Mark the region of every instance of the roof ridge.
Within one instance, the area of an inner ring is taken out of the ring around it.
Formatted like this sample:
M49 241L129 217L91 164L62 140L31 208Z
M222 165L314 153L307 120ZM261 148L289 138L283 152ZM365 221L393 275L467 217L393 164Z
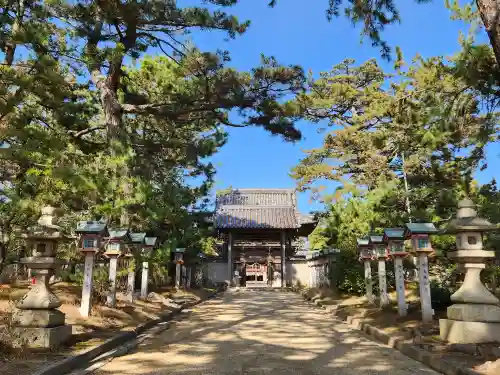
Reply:
M285 208L296 209L294 208L296 207L291 204L287 204L289 205L225 205L219 206L218 210L222 210L227 209L231 210L232 209L270 209L281 208Z
M297 190L294 188L234 188L229 191L231 192L239 192L237 191L246 192L293 192Z

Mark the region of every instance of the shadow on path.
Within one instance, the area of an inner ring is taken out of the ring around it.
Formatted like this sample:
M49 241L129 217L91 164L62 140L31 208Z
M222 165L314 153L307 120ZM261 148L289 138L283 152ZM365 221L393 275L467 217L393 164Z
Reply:
M193 309L185 318L173 323L170 328L157 336L147 339L132 353L116 358L98 371L98 375L121 374L165 375L256 374L392 374L402 375L413 374L437 374L436 372L392 349L371 341L361 333L351 329L343 323L304 302L300 296L287 292L245 291L227 292L225 297L209 301Z

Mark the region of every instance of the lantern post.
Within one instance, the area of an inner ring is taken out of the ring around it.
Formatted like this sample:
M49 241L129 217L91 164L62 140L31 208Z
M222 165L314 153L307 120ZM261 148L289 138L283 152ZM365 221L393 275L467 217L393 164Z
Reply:
M109 235L106 239L106 250L104 254L109 260L109 282L110 284L107 299L108 306L112 307L116 307L116 281L118 261L118 257L126 253L126 246L130 241L129 230L125 228L118 228L116 229L109 229Z
M372 303L374 302L373 295L373 286L371 269L372 251L369 241L369 238L358 238L357 241L358 248L360 255L360 260L362 260L364 265L364 269L365 289L366 297L369 302Z
M378 269L379 291L380 307L384 307L390 303L387 291L386 267L387 249L385 244L383 240L383 235L371 234L369 237L369 243L372 249L372 253L374 258L378 260Z
M127 292L126 294L128 302L133 303L134 301L135 282L136 272L136 266L135 261L136 255L140 254L145 241L146 233L137 233L129 232L130 240L130 244L129 251L125 255L129 262L128 266L127 288Z
M81 251L84 255L85 260L84 267L84 277L82 289L82 294L80 310L80 314L84 317L89 317L91 311L93 280L93 274L95 255L100 251L102 239L108 235L106 222L98 221L81 221L77 223L76 233L80 236L80 243Z
M181 278L182 266L184 263L183 259L183 255L185 251L185 248L176 248L175 251L175 262L176 266L175 279L175 286L178 290L179 289L181 285Z
M438 232L437 228L431 223L407 223L405 230L405 238L411 239L411 245L414 253L416 253L418 258L418 283L420 294L420 304L422 312L422 321L427 322L431 321L434 314L431 301L431 286L429 278L429 254L433 253L431 242L430 235Z
M456 251L448 253L448 257L463 265L467 269L464 281L460 288L451 296L451 300L454 304L447 309L447 319L440 319L440 338L453 343L483 343L499 341L500 333L500 314L499 299L489 292L480 279L480 273L485 267L486 260L495 256L494 251L483 250L483 233L497 230L497 226L490 223L485 219L478 217L475 204L469 198L459 201L456 218L451 221L446 229L445 233L456 235Z
M144 245L142 248L142 256L143 260L142 264L141 281L141 290L140 295L143 300L147 299L148 292L149 270L149 261L151 257L153 251L156 246L157 241L157 237L145 237L144 241Z
M404 248L404 228L386 228L384 231L384 242L387 244L389 252L389 256L393 258L394 262L394 267L396 287L398 310L399 316L407 316L407 306L405 298L405 292L403 260L407 255L407 253Z

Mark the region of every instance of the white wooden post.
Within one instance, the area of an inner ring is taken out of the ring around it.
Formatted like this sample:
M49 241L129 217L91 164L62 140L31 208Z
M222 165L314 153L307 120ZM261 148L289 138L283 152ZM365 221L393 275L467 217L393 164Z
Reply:
M182 265L181 269L182 279L182 288L186 289L186 266Z
M422 319L425 323L433 320L434 310L432 309L431 296L428 262L428 252L418 252L418 260L419 272L418 271L419 279L419 285L421 305L422 315Z
M396 288L398 307L398 312L399 316L407 316L407 305L405 299L404 271L403 266L403 257L395 255L394 258L394 264L395 274Z
M387 292L386 270L386 266L385 257L379 257L378 260L378 271L379 285L379 289L380 307L383 307L389 304L389 300Z
M365 280L366 296L367 300L371 303L373 302L373 289L372 285L373 285L372 279L371 268L371 261L365 258L364 263L364 274Z
M127 301L133 303L134 301L135 280L135 265L134 260L132 260L133 264L131 268L128 273L127 292Z
M186 279L186 288L189 289L191 288L191 280L192 268L190 267L187 268Z
M180 263L176 263L175 280L175 286L176 288L180 288L181 280L181 265Z
M141 299L147 300L148 290L148 280L149 266L149 262L145 261L142 263L141 282Z
M107 298L107 302L108 306L113 307L117 306L116 305L116 285L117 265L117 261L118 255L113 254L109 254L109 284L110 282L109 290Z
M81 300L80 313L82 317L89 317L91 310L93 278L94 252L86 252L85 255L84 273L84 277L82 289L82 296Z

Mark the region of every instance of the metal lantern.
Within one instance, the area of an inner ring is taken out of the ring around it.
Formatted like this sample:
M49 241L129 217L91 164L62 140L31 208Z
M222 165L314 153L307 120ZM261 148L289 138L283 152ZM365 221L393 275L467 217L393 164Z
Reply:
M387 255L387 247L385 243L384 242L383 237L384 236L380 235L373 234L368 237L369 239L369 243L372 249L372 253L374 257L381 258L385 258Z
M431 223L407 223L405 230L405 238L410 238L413 252L426 252L430 253L433 252L430 237L431 234L438 234L438 229Z
M117 229L109 229L109 235L106 239L107 241L106 246L105 255L110 256L118 256L126 253L126 244L130 242L129 230L124 228Z
M156 246L157 242L157 237L145 237L144 239L144 243L141 250L141 255L146 258L150 257L153 250Z
M384 233L383 240L388 246L389 253L391 256L396 255L405 255L406 253L404 246L404 238L405 230L402 228L385 228Z
M373 254L371 245L368 237L364 238L358 238L357 241L358 249L360 254L360 258L364 260L371 260Z
M134 233L130 232L129 234L130 238L130 245L127 252L125 253L125 257L130 258L134 257L134 249L138 254L141 250L145 243L146 233Z
M84 253L88 252L97 253L101 246L101 242L102 238L108 235L107 226L105 222L97 221L79 221L77 225L75 232L81 236L80 241L81 251Z

